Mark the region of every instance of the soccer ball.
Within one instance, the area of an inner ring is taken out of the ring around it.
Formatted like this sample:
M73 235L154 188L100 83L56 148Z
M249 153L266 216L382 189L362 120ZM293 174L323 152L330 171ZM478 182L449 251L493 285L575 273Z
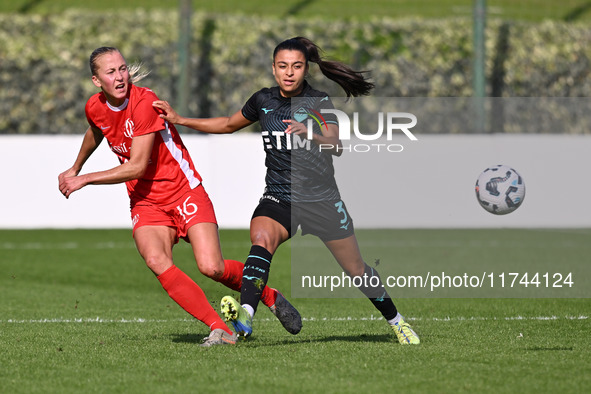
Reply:
M516 210L523 202L525 195L525 185L522 177L511 167L504 165L498 165L486 169L481 173L476 182L475 188L477 200L484 209L496 215L502 215L510 213Z

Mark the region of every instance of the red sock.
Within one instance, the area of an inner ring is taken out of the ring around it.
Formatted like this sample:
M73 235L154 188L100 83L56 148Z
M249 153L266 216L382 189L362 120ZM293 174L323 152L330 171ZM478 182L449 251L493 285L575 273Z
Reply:
M225 265L223 274L217 281L221 283L227 287L235 291L240 291L241 285L242 275L244 264L238 261L232 260L224 260Z
M232 335L231 331L209 303L202 289L189 277L177 267L174 265L157 277L164 289L173 300L186 311L194 317L207 325L212 330L220 328Z
M232 290L239 292L241 288L242 276L244 265L242 262L231 260L224 260L225 264L223 276L217 280ZM264 287L261 297L261 302L268 307L274 305L277 295L277 291L267 286Z

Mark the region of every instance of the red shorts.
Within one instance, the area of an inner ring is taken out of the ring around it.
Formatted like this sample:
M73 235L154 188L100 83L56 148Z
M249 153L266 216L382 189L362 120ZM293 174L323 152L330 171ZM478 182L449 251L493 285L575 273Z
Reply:
M174 203L167 205L157 205L145 202L139 202L134 205L131 210L131 215L133 227L133 231L142 226L152 225L153 226L168 226L176 229L177 234L177 243L179 238L187 240L187 233L190 227L198 223L217 223L213 205L203 186L199 185L198 187L185 193L181 198Z

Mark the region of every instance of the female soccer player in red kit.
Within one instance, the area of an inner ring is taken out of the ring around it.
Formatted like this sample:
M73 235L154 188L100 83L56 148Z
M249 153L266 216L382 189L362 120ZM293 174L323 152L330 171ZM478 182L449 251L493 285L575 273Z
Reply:
M240 291L243 266L241 262L223 259L220 247L217 224L213 206L202 184L202 178L196 170L189 154L174 126L161 119L151 103L159 98L151 91L133 84L146 75L136 74L139 68L129 67L119 51L111 46L95 49L90 58L92 81L102 91L90 97L84 109L90 126L86 132L80 150L73 166L59 175L59 190L67 198L76 191L90 184L106 184L125 183L130 198L133 235L138 251L170 297L190 314L207 325L211 332L202 345L235 344L236 336L210 305L202 289L173 263L172 249L181 237L191 244L198 267L202 273L236 291ZM265 287L261 299L279 319L286 329L295 335L301 328L301 320L298 313L277 290ZM108 141L110 148L117 156L121 164L108 170L79 175L84 164L104 138Z

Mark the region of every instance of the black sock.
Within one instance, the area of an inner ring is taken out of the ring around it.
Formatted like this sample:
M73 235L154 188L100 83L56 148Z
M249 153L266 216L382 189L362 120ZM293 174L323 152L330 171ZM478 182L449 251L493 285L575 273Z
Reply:
M271 261L273 255L267 250L261 246L253 245L251 249L248 257L244 264L241 288L241 299L240 301L242 305L247 304L251 306L255 313L263 290L268 280Z
M371 267L365 264L364 276L366 276L363 283L367 283L367 286L360 286L359 288L362 293L367 296L372 303L382 314L386 320L391 320L398 314L397 310L392 300L384 287L380 277L377 271Z

